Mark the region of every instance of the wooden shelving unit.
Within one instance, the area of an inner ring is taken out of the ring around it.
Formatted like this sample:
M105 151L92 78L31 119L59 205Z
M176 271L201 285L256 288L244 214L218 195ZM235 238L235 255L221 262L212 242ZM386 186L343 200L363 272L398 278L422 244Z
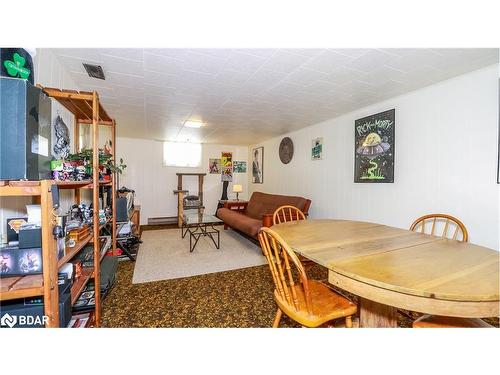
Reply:
M83 268L82 274L74 283L71 289L71 303L74 304L87 283L93 278L95 285L95 305L93 326L99 327L101 318L100 271L100 265L103 258L99 240L100 230L106 225L112 222L112 242L113 254L116 254L116 180L114 172L111 176L111 181L99 181L99 153L98 146L100 125L111 126L112 138L112 153L115 157L115 145L116 137L114 120L110 118L100 103L97 92L82 92L43 87L38 85L47 95L55 99L70 111L74 115L75 131L75 149L79 151L79 130L80 124L90 124L92 128L93 169L92 180L78 181L54 181L50 180L34 181L12 181L8 184L2 180L0 187L0 197L29 196L41 203L42 217L42 252L43 274L18 277L2 278L0 286L0 300L4 301L26 297L44 296L44 313L48 318L47 327L59 327L59 294L57 280L58 269L75 256L89 243L94 243L94 267ZM57 258L57 250L56 241L52 235L53 221L53 208L51 190L53 186L63 189L74 189L76 200L80 203L80 189L92 189L93 215L93 231L91 235L80 241L59 260ZM112 218L108 218L105 224L99 225L99 187L111 186L112 202Z
M44 313L48 318L46 325L48 327L58 327L59 323L57 267L56 243L52 233L53 222L52 219L52 200L51 191L54 181L48 180L40 181L11 181L7 186L4 182L0 189L0 197L19 196L30 196L40 201L41 207L41 219L42 251L43 273L40 275L29 275L17 277L2 278L0 284L0 300L2 301L39 296L44 295Z
M112 223L112 253L116 255L116 183L115 172L111 176L111 181L99 181L99 129L101 125L111 126L112 142L112 157L116 156L116 136L115 121L107 113L99 101L98 93L69 90L64 90L39 86L46 94L56 100L74 115L74 143L75 151L79 152L81 147L79 137L81 124L92 125L93 172L92 180L82 181L57 182L59 188L75 189L75 196L77 203L81 202L81 189L92 189L93 215L93 224L92 237L81 241L70 251L72 259L88 242L93 241L94 251L94 268L84 268L80 277L73 285L71 291L71 299L74 304L85 286L91 278L94 278L95 288L95 308L94 312L95 320L94 326L99 328L101 319L100 269L101 257L99 236L101 229L110 222ZM105 224L99 224L99 187L111 186L112 204L112 218L107 220Z
M82 92L43 87L38 85L46 94L59 102L74 115L75 131L75 149L79 151L79 130L80 124L88 124L92 125L93 171L92 180L78 181L54 181L50 180L34 181L13 181L0 183L0 197L23 196L30 196L41 203L42 221L42 252L43 274L18 277L2 278L0 285L0 301L44 295L44 312L48 319L46 327L59 327L59 317L58 272L63 265L74 257L89 243L93 240L94 250L94 267L83 268L82 274L73 284L71 288L71 302L73 306L90 279L94 278L95 288L95 307L92 326L99 327L101 318L100 271L100 264L104 256L101 252L99 235L102 228L112 222L112 244L113 254L116 254L116 183L115 173L111 174L111 181L99 181L99 156L98 145L100 125L111 126L112 134L112 155L115 156L115 121L111 119L99 102L97 92ZM73 189L78 204L81 198L80 189L92 189L93 215L92 234L80 241L59 260L57 258L57 245L52 233L54 218L51 190L53 186L63 189ZM99 224L99 187L112 186L112 218L108 218L105 224Z

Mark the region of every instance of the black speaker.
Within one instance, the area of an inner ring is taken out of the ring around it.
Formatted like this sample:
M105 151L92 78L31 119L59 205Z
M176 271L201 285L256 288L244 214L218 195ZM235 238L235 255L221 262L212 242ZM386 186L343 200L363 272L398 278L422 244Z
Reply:
M24 80L1 77L0 83L0 180L11 180L26 179L30 180L51 179L51 174L50 166L51 156L51 99L38 88Z

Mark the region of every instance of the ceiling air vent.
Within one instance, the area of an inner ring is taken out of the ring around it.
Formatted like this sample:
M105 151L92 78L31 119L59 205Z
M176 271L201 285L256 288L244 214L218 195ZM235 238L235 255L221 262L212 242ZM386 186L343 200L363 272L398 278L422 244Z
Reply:
M105 80L105 77L101 66L83 63L83 65L85 69L90 77L99 79L104 80Z

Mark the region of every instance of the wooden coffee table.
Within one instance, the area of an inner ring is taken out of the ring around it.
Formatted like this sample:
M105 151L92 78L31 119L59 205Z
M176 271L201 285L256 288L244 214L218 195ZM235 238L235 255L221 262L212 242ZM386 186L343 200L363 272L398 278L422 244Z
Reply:
M220 231L213 226L215 225L219 225L224 222L215 216L198 213L194 214L188 214L184 215L183 222L181 230L182 234L182 238L185 238L186 234L189 233L190 245L190 252L193 252L201 236L208 236L212 241L218 250L220 247ZM214 235L217 239L216 242Z

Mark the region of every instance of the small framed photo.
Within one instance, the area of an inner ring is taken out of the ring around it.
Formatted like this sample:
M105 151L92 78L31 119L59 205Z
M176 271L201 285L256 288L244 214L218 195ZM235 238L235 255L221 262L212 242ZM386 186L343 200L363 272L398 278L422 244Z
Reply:
M263 161L264 147L257 147L259 148L254 148L252 151L252 182L255 183L263 183Z
M312 140L312 144L311 153L312 160L322 160L323 152L323 138L319 137Z

